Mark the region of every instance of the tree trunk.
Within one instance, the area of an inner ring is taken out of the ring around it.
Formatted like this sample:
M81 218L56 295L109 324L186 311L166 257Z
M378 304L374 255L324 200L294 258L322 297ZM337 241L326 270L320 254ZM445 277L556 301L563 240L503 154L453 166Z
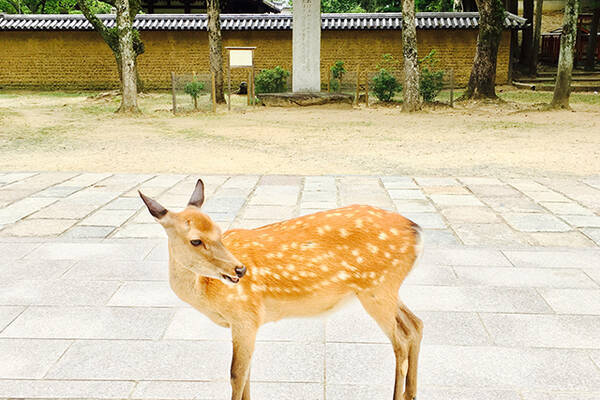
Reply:
M590 31L590 35L587 48L585 70L593 70L595 67L596 56L595 51L597 46L597 42L598 31L600 19L600 4L598 7L594 9L593 17Z
M536 0L535 16L532 53L531 62L529 67L529 71L530 75L537 75L537 68L539 52L540 47L541 31L542 14L543 4L543 0Z
M579 0L565 0L565 7L562 32L560 40L560 49L556 80L551 107L554 108L564 108L569 109L569 100L571 89L571 83L573 64L573 59L574 49L577 31L577 20L579 4Z
M115 2L116 10L116 21L119 53L121 58L121 82L122 101L118 112L138 112L137 99L137 81L136 64L135 60L136 56L133 46L133 34L132 19L130 13L129 0L118 0Z
M528 26L522 30L522 36L520 63L524 66L528 68L531 64L533 41L533 24L534 4L534 0L523 0L523 16L527 21Z
M479 30L477 42L477 49L468 85L461 99L484 98L497 98L495 91L495 84L496 72L498 49L501 38L505 13L500 0L477 0L477 4L479 9Z
M419 89L419 72L417 46L415 14L415 5L414 0L402 0L402 37L403 45L404 67L403 105L402 110L405 112L411 112L421 110L421 101Z
M216 103L225 103L223 84L223 53L222 38L220 24L220 0L207 0L208 33L209 43L209 50L210 70L215 78L215 83Z
M517 57L519 51L518 40L518 30L514 29L510 29L510 39L509 62L509 66L508 81L512 83L513 77L513 73L515 61ZM518 0L506 0L506 10L511 13L518 15Z

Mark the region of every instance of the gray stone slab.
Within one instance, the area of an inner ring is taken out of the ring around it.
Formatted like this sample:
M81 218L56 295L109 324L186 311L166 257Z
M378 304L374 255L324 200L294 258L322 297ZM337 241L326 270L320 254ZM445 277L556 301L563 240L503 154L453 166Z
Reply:
M423 192L429 195L435 194L458 195L467 195L472 193L468 189L463 186L423 186L422 188Z
M97 183L107 178L112 175L109 173L83 173L69 179L63 183L64 185L75 186L89 186Z
M133 197L119 197L104 206L103 209L108 210L137 210L142 208L143 204L139 198Z
M530 243L537 246L550 247L560 247L583 248L597 247L597 245L583 234L577 231L572 231L568 232L532 232L527 234Z
M266 206L252 205L246 207L243 213L243 219L272 219L283 220L293 218L295 214L295 207L291 206Z
M524 191L525 194L532 199L537 202L568 202L571 200L559 193L552 191L547 190L545 191Z
M600 315L600 289L538 289L540 293L556 313L563 314L577 314Z
M545 186L530 179L508 179L507 182L517 189L521 191L545 191L549 189Z
M488 208L482 207L472 207L464 206L462 207L453 207L445 208L441 210L442 215L452 224L457 223L498 223L500 220L495 212Z
M89 187L73 194L65 198L68 203L75 204L86 205L101 206L110 202L118 197L122 194L122 191L117 191L115 190L111 191L104 188L93 187Z
M417 265L412 269L410 273L406 278L403 284L406 285L438 285L451 286L457 284L457 278L452 267L446 266L438 266L426 264L417 261Z
M591 361L586 351L567 349L551 349L467 346L422 346L419 364L420 387L436 386L496 389L528 390L585 391L597 390L600 384L600 373Z
M472 185L504 185L504 183L500 180L496 178L488 177L459 177L459 180L464 184L469 186Z
M545 315L494 314L482 314L481 317L488 331L497 345L513 347L541 347L564 348L600 349L600 316Z
M600 245L600 229L592 228L585 228L581 230L585 235L595 242L598 245Z
M462 223L460 224L453 224L452 227L458 236L465 245L474 246L489 246L493 247L504 246L513 246L526 245L530 244L530 240L525 236L510 229L505 223L482 224L470 224Z
M435 212L436 210L434 206L430 202L426 200L394 200L393 202L395 206L397 211L402 214L406 212Z
M43 260L70 259L76 260L91 259L130 260L142 260L156 244L149 242L139 242L135 244L99 243L67 243L59 242L57 243L45 243L38 247L34 253L30 253L26 258L38 258Z
M540 267L551 268L572 267L579 268L600 267L598 260L600 260L600 251L596 250L567 250L563 251L557 250L513 250L515 251L504 250L504 254L516 267Z
M418 224L421 228L426 229L443 229L447 227L445 222L442 217L435 213L426 213L404 212L403 216Z
M0 243L0 253L4 261L9 260L16 260L22 258L27 255L33 252L33 251L41 246L41 244L36 242L30 243Z
M122 227L117 229L112 237L117 238L167 238L167 235L164 229L160 224L156 223L146 224L128 223Z
M62 234L61 237L67 239L76 239L99 238L103 238L107 237L110 233L114 231L115 227L105 226L75 226Z
M173 315L173 311L168 309L160 309L113 307L77 307L64 306L60 307L30 307L6 328L0 335L7 338L91 339L159 339L167 327Z
M504 213L502 216L510 226L519 231L526 232L538 232L542 231L551 232L562 232L572 230L569 226L553 215L536 213Z
M444 265L497 266L512 266L509 260L505 257L503 253L497 250L481 248L429 248L426 246L422 257L420 261L425 264Z
M600 228L600 216L590 215L561 215L560 218L561 218L572 226L577 227Z
M439 177L415 177L415 181L421 186L455 186L460 185L455 178Z
M513 390L478 389L466 388L449 388L421 387L419 390L419 399L432 400L446 400L450 399L455 400L523 400L517 391Z
M523 196L517 197L490 197L482 198L483 201L495 211L499 213L510 213L514 212L521 213L525 213L544 212L545 210L535 202Z
M420 286L407 286L400 288L400 296L409 307L414 310L435 311L478 312L507 312L530 313L551 313L552 309L548 306L544 300L534 289L524 288L478 287L453 287L424 285Z
M427 199L421 190L417 189L389 189L388 191L389 195L392 200L425 200Z
M325 380L326 379L328 385L333 384L341 384L388 385L393 388L395 364L395 359L393 350L391 344L341 343L327 343L326 348L326 361L327 367Z
M0 305L101 305L106 303L116 291L119 286L119 282L97 281L48 280L44 281L40 281L26 280L28 281L0 282Z
M79 204L66 201L59 201L31 215L31 218L67 219L81 219L88 215L97 209L98 205Z
M244 188L253 187L257 184L259 177L251 175L238 175L230 177L227 181L223 183L222 188Z
M553 213L559 215L593 215L593 211L574 202L540 202L539 204L546 208Z
M5 281L30 280L47 280L59 278L75 263L71 260L47 260L29 259L27 260L16 260L6 261L6 268L0 268L0 280Z
M91 260L80 260L63 276L67 279L80 280L101 280L132 281L136 280L151 281L168 281L168 263L164 261L112 261L108 262L100 260Z
M328 383L326 386L326 398L329 400L346 400L350 399L355 400L390 399L393 397L393 383L385 385L371 385L365 384L361 385L345 383L343 384L336 384Z
M300 206L300 210L307 209L311 209L326 210L333 209L337 208L337 202L332 201L330 202L307 202L301 201ZM301 215L303 214L298 214Z
M57 219L26 219L17 222L17 223L4 229L1 234L5 236L36 236L43 237L58 236L77 223L77 220Z
M66 197L84 188L81 186L71 186L57 185L59 186L54 186L47 188L42 191L36 193L36 197L54 197L58 198L62 197Z
M293 206L297 204L300 190L300 186L263 185L256 188L253 195L249 200L248 204L253 205L280 205Z
M37 172L5 172L0 178L0 184L5 185L21 180L31 177L38 174Z
M2 354L2 362L0 362L0 379L38 379L43 378L46 373L50 368L62 355L72 342L65 340L41 340L19 339L0 339L0 354Z
M21 313L25 310L25 307L13 306L2 306L0 309L0 333L7 326Z
M460 244L459 240L456 237L450 230L444 230L424 229L422 235L424 243L428 246L441 246L439 247L454 246Z
M429 196L433 202L440 207L465 206L483 206L484 204L476 197L472 195L457 195L437 194L433 194Z
M584 272L592 279L598 284L600 285L600 269L584 269Z
M569 269L517 268L491 267L487 268L475 267L460 267L456 266L454 270L458 276L456 284L460 286L490 286L513 287L566 288L598 288L597 284L592 281L585 273L577 269Z
M264 175L259 179L258 185L300 185L302 182L302 177L295 175Z
M167 241L163 241L163 242L155 246L151 251L145 258L144 260L149 261L168 261L169 259L168 248Z
M469 189L476 195L479 197L512 197L519 196L520 192L513 188L508 185L469 185Z
M592 393L570 392L530 392L522 392L521 395L523 400L595 400L600 398L600 392L596 391Z
M136 212L136 210L107 210L101 209L82 220L79 224L85 226L85 225L92 226L120 226L133 216Z
M205 212L209 214L214 213L220 213L237 214L246 202L246 197L239 196L235 197L214 196L208 199L207 199L202 208L203 212ZM187 203L182 203L180 204L184 205Z
M41 197L39 198L29 197L15 202L5 207L0 209L0 224L11 224L57 201L58 198Z
M109 306L126 306L149 307L183 307L187 305L174 294L167 282L153 282L140 281L136 282L125 282L112 297L108 303Z
M61 398L80 399L125 399L133 390L135 386L135 382L120 381L92 381L70 380L20 380L0 380L0 390L1 396L5 396L10 398L31 399L38 398L55 399Z
M386 189L409 189L413 188L417 190L418 186L411 177L401 176L382 176L381 180Z
M302 192L301 202L337 202L337 193L334 191L308 191L306 190Z

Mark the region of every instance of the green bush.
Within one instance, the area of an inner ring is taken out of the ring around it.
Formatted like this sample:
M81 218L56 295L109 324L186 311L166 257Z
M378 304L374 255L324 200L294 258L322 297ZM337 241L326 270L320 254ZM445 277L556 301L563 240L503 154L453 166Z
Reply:
M431 50L429 54L419 61L420 67L420 75L419 90L422 97L425 102L432 102L443 89L443 85L444 71L440 70L435 70L438 63L435 50Z
M384 102L390 102L396 93L402 90L402 86L390 71L397 70L398 68L398 63L391 54L384 54L381 61L377 67L379 70L372 79L371 87L378 100Z
M192 97L192 98L194 102L194 108L196 109L198 108L197 103L197 99L201 92L204 88L204 83L198 81L196 76L194 76L192 81L187 83L184 88L184 92Z
M343 61L338 60L334 64L330 69L331 73L330 86L330 91L336 92L340 91L342 79L346 72Z
M290 72L278 66L274 67L276 68L263 70L255 77L255 83L256 93L277 93L286 91L287 87L287 79L290 75Z

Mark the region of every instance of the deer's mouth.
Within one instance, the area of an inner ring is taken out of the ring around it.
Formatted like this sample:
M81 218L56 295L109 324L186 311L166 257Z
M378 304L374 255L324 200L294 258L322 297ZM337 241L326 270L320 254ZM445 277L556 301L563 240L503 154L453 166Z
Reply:
M221 274L221 276L223 279L223 280L231 282L235 284L239 282L240 278L237 277L233 277L225 274Z

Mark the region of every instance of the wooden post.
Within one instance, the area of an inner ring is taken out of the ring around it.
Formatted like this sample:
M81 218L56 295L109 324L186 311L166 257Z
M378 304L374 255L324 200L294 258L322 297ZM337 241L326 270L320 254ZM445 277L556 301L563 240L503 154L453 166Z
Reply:
M216 113L216 104L217 106L216 99L216 92L215 81L215 77L213 73L211 73L211 89L212 105L212 109L213 113Z
M231 109L231 71L230 62L228 59L228 111L232 110Z
M247 90L247 104L249 107L250 103L250 71L248 71L248 75Z
M365 99L366 107L369 107L369 89L370 91L369 83L369 79L368 72L364 75L366 75L366 82Z
M174 116L176 113L176 102L175 83L175 75L173 71L171 72L172 90L172 95L173 111Z
M355 99L355 103L358 107L359 103L359 96L360 82L359 78L360 74L360 65L357 66L356 75L356 82Z
M453 69L451 69L450 72L450 106L453 107L453 98L454 80Z

